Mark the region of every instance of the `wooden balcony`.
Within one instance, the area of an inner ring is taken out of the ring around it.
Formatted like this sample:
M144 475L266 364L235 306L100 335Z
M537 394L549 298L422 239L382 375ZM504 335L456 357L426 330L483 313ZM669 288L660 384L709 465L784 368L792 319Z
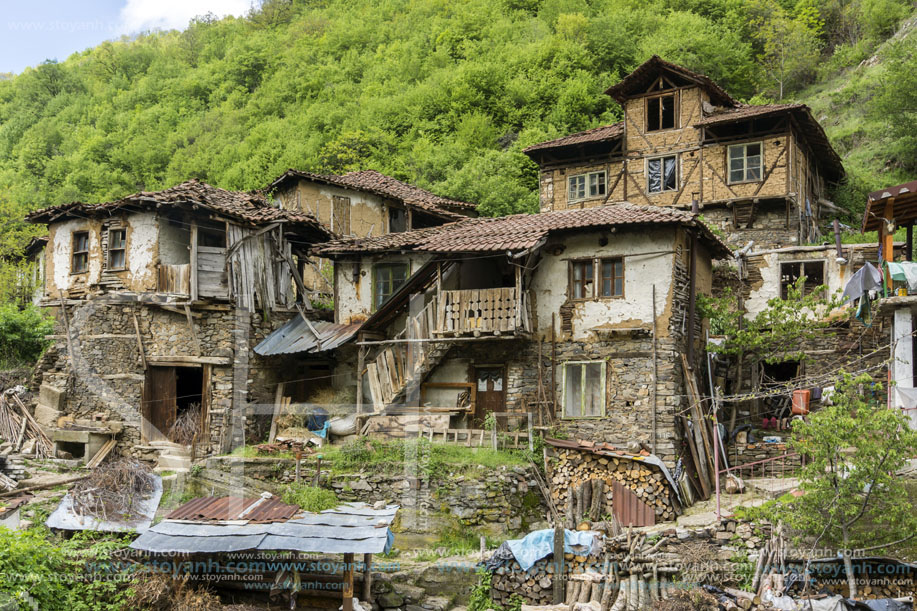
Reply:
M513 287L505 288L442 291L438 301L435 334L452 337L513 334L531 332L532 328L529 291L519 291Z

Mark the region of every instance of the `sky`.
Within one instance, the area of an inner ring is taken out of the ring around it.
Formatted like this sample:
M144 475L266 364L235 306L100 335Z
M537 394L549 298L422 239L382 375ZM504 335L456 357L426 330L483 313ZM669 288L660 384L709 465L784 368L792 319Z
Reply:
M191 18L211 12L219 16L247 14L254 0L0 0L0 73L10 72L21 73L26 67L37 65L48 59L64 60L70 55L108 40L152 29L183 29Z

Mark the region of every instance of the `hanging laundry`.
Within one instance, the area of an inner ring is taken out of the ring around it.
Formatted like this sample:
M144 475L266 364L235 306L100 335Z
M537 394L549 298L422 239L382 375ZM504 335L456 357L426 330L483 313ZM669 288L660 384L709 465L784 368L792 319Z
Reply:
M909 291L917 291L917 262L907 261L901 262L886 262L892 279L900 281L906 282Z
M870 290L879 290L882 286L882 273L874 266L867 261L850 279L846 284L843 295L844 303L850 302L860 298Z

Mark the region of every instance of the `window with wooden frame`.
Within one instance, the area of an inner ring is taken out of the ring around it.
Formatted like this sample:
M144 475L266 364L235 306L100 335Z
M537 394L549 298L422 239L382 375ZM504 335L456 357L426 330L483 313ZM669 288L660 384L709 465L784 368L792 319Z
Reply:
M107 268L110 270L121 270L126 269L126 228L114 228L108 230L108 249Z
M563 417L568 418L581 418L600 417L605 415L605 383L606 365L604 361L579 361L564 363L562 371L563 405Z
M404 284L408 276L408 263L386 263L384 264L378 264L373 267L373 309L377 309L396 291Z
M607 298L614 297L622 297L624 294L624 264L623 257L600 259L598 269L600 275L599 296Z
M677 190L678 183L677 174L677 155L668 156L653 158L647 160L647 191L650 193L658 193Z
M762 180L763 158L763 145L759 142L728 146L729 183L754 182Z
M594 289L594 263L593 259L580 260L570 261L569 267L570 273L570 294L572 299L579 300L585 300L594 298L595 294Z
M819 287L825 284L825 260L811 260L813 261L795 262L786 262L780 264L780 273L781 295L781 299L787 299L790 286L795 286L800 277L805 277L802 287L802 296L809 295Z
M89 245L89 231L78 231L72 233L72 251L71 274L84 273L88 271Z
M674 129L677 126L676 115L677 98L675 93L670 93L646 98L646 132Z
M606 195L606 173L604 170L571 176L568 179L568 202L585 199L591 197L600 197Z

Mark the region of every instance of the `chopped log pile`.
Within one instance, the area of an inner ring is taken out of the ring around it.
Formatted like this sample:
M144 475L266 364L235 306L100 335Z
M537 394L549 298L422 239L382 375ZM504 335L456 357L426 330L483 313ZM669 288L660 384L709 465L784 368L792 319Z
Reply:
M279 437L272 443L268 443L260 444L256 446L259 453L266 454L277 454L287 452L302 452L310 455L316 451L308 442L300 439L284 438Z
M39 458L48 458L53 456L53 444L43 431L41 427L28 410L20 397L25 391L24 387L19 386L3 391L0 395L0 439L9 444L3 452L8 454L13 453L33 454Z
M548 605L552 602L555 565L552 555L537 562L527 571L523 571L517 562L512 561L496 569L492 582L491 596L494 601L504 606L509 605L512 595L518 595L531 604L540 605ZM582 597L586 599L581 602L587 602L591 599L593 583L601 583L598 579L599 574L596 565L601 568L601 559L596 556L575 556L571 554L565 554L564 563L564 571L567 576L567 599L575 598L577 602ZM570 588L574 584L580 584L574 591ZM601 591L597 588L596 595Z
M614 496L615 482L632 492L640 503L644 503L655 516L655 522L674 520L679 513L677 500L663 473L655 466L641 461L600 455L571 449L560 449L549 463L549 478L552 500L559 509L564 508L566 527L575 529L584 521L596 521L605 516L614 514Z

